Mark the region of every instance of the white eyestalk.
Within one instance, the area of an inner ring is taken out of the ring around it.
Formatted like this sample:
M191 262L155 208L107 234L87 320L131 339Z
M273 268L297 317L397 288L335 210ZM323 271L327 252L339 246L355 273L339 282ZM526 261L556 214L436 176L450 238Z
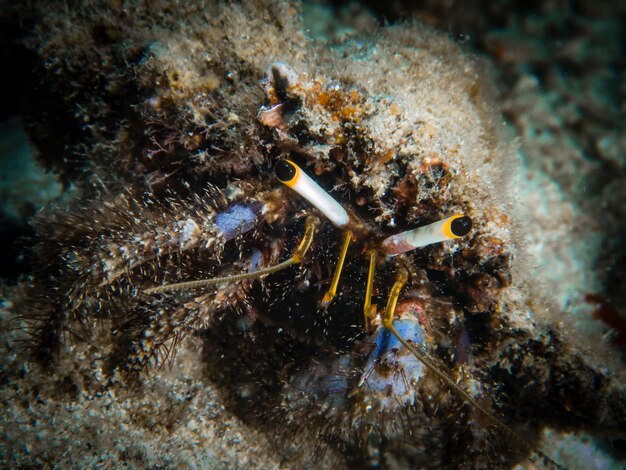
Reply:
M467 216L459 214L433 223L425 226L393 235L385 239L382 243L383 251L388 255L394 256L409 251L432 244L463 237L472 229L472 220Z
M302 171L300 167L290 160L280 160L275 167L275 174L280 181L295 191L303 197L316 208L338 228L342 228L346 227L349 221L349 216L346 210L331 196L310 177Z

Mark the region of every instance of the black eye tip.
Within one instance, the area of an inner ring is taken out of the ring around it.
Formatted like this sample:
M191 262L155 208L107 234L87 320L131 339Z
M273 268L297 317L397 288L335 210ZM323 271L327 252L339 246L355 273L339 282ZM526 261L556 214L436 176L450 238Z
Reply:
M471 219L467 216L462 216L453 220L450 227L451 231L454 235L458 237L462 237L468 234L472 228L473 224Z
M276 176L281 182L285 182L290 181L294 177L296 173L296 169L294 165L290 162L286 160L279 160L274 167L274 171Z

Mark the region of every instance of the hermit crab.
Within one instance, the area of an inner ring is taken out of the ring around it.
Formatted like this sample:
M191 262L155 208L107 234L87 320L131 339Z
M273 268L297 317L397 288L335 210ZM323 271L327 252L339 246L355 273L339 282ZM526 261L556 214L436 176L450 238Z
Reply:
M535 314L544 310L541 298L528 284L531 275L516 263L520 245L511 178L515 149L501 134L502 122L476 64L445 38L416 26L381 31L371 47L356 42L345 55L312 45L301 33L291 7L280 2L272 14L237 4L216 7L210 14L184 4L184 20L168 18L159 36L150 5L118 14L124 31L95 29L82 36L103 42L83 52L91 64L102 63L113 69L104 77L83 77L78 54L40 49L49 56L63 55L59 71L79 75L56 82L88 91L61 94L81 117L75 153L90 156L79 177L79 196L68 207L41 213L34 221L36 236L31 253L33 273L14 293L16 319L29 335L31 357L52 368L64 350L74 357L79 371L60 386L91 395L138 389L152 368L173 364L190 339L201 343L201 353L184 360L202 366L201 384L212 384L220 391L224 406L245 424L266 434L286 465L296 467L507 468L535 454L550 467L560 465L539 443L541 428L566 422L580 426L603 405L605 396L610 409L619 409L621 389L574 353L559 331ZM48 30L62 36L45 47L63 43L66 23L81 27L82 21L51 21ZM602 426L619 430L619 420L602 419ZM114 48L117 38L125 38L122 56ZM174 419L165 428L184 427ZM150 420L150 432L162 424Z
M65 247L55 260L61 275L52 281L62 294L56 311L29 317L39 351L45 354L62 335L89 336L103 318L111 320L114 349L108 362L109 374L130 377L150 365L173 361L178 343L192 331L206 338L208 367L216 372L212 378L231 390L254 389L253 416L271 427L288 421L290 429L312 441L322 456L332 446L354 464L389 465L393 457L409 465L459 466L468 460L470 467L504 465L534 451L553 466L559 466L497 413L493 390L464 369L470 365L469 332L494 342L490 328L496 318L500 292L507 284L507 251L485 235L478 255L472 247L472 218L462 213L465 205L449 200L442 207L455 215L443 214L436 194L412 208L419 185L433 184L445 193L455 177L450 165L434 157L422 158L414 169L401 160L369 163L352 149L326 160L312 155L297 141L311 137L296 128L313 100L331 122L339 118L351 121L364 112L361 94L332 83L325 86L314 80L307 82L282 62L270 66L264 86L270 108L260 107L259 122L273 133L277 150L268 156L264 166L273 166L273 176L264 170L184 199L170 193L158 198L121 195L52 221L57 230L49 235ZM387 175L396 191L379 197L369 188L352 183L370 172ZM340 203L304 169L316 165L321 180L357 204ZM467 452L456 453L461 460L446 459L453 446L462 446ZM346 124L332 132L336 136L356 129ZM445 435L450 426L458 430L452 439ZM392 212L384 212L389 200L396 201Z
M354 349L351 353L320 364L296 377L295 383L300 395L293 401L311 400L326 413L328 405L332 406L332 413L348 415L346 429L359 428L359 433L366 433L365 441L378 440L378 445L387 438L383 419L392 422L398 418L389 414L405 412L416 406L420 396L416 389L425 373L432 374L479 412L501 431L520 441L522 447L537 453L553 466L560 467L557 463L506 424L461 386L444 365L431 357L427 352L426 328L430 321L424 316L424 306L418 301L405 301L401 303L402 308L396 309L403 287L407 284L413 267L410 261L401 257L395 258L395 281L389 293L385 309L380 313L372 302L377 259L389 258L433 244L464 237L471 231L472 220L464 215L455 215L428 225L383 238L375 227L364 222L354 213L349 213L296 164L289 160L279 160L274 169L278 179L305 199L336 227L343 232L341 247L332 281L320 301L320 310L326 311L335 297L350 243L355 240L370 260L363 302L363 333L356 342L352 339ZM250 262L249 272L203 280L195 280L149 288L143 291L147 295L192 289L262 278L304 262L320 224L320 218L310 214L306 219L303 237L288 260L260 269L260 262ZM253 213L235 205L231 210L217 215L216 222L227 216L232 226L221 231L228 234L236 226L238 231L245 232L251 228L248 224ZM259 258L258 251L250 257ZM335 328L331 321L327 328Z

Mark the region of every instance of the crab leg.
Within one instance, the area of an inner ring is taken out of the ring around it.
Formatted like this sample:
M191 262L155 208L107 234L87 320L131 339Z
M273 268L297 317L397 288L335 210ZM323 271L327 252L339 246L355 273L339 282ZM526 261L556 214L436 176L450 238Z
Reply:
M364 308L364 321L365 331L369 331L370 324L371 320L375 317L376 313L376 305L372 305L371 301L372 297L373 289L373 284L375 275L376 259L376 250L369 250L370 259L367 282L366 286L366 290Z
M464 389L460 386L444 371L443 366L438 366L425 352L421 351L411 343L405 340L395 327L393 323L396 304L400 294L401 290L408 280L408 273L403 269L396 276L396 280L391 290L387 303L383 319L383 326L388 329L407 350L411 353L430 371L468 403L483 414L498 428L505 431L517 440L523 443L529 451L534 452L555 467L560 469L564 468L546 454L535 446L505 423L499 418L480 404Z
M312 242L314 234L319 224L319 218L312 216L308 216L306 224L305 232L302 239L290 258L276 265L272 266L252 272L229 276L183 282L155 287L144 290L144 294L152 294L162 292L174 291L190 289L228 282L236 282L241 280L258 278L273 273L283 270L295 264L301 263L309 248Z
M347 230L343 235L343 241L340 253L333 278L330 287L324 296L321 302L321 306L326 309L335 296L340 277L345 260L349 245L353 235L351 231Z

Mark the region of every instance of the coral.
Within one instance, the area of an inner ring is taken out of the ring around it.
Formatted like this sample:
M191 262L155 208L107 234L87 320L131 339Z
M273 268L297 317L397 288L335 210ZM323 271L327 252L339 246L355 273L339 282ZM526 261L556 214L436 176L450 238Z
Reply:
M212 440L222 432L232 436L224 446L239 452L237 429L247 428L292 467L307 467L314 455L322 466L511 467L539 448L543 426L623 436L623 381L570 341L570 330L559 323L524 251L523 229L530 216L517 208L511 189L519 170L516 149L506 135L485 62L466 54L446 37L418 24L384 28L360 41L347 41L334 50L305 38L297 6L280 2L163 5L158 2L101 5L88 2L68 11L62 3L36 5L23 16L35 18L26 45L38 54L41 82L27 109L26 125L44 164L74 186L74 200L65 207L48 207L33 220L32 275L10 292L11 309L4 319L25 329L27 350L10 354L3 390L6 424L29 417L71 422L68 406L90 430L59 458L44 446L2 453L6 463L68 463L78 454L88 464L91 446L102 459L139 466L164 465L249 466L250 456L232 457ZM447 371L465 394L458 394L382 328L363 329L363 312L368 249L389 236L461 212L475 222L469 238L438 244L378 264L373 301L383 305L400 271L409 273L400 295L396 325L407 341L426 350L438 370ZM270 169L284 157L296 162L360 221L336 297L327 309L319 306L339 249L340 232L327 221L311 223L315 209L277 182ZM317 231L303 262L260 279L249 277L199 288L159 291L158 285L257 272L288 258L308 230ZM100 421L113 428L121 422L130 443L121 451L111 432L94 430ZM463 397L467 396L509 427L497 425ZM28 425L6 435L7 447L21 439ZM175 436L172 446L157 449L164 436ZM52 404L45 410L31 408L36 400ZM32 429L47 433L52 427L38 422ZM207 444L219 456L195 450ZM271 465L269 452L257 466ZM147 441L156 458L140 442Z

